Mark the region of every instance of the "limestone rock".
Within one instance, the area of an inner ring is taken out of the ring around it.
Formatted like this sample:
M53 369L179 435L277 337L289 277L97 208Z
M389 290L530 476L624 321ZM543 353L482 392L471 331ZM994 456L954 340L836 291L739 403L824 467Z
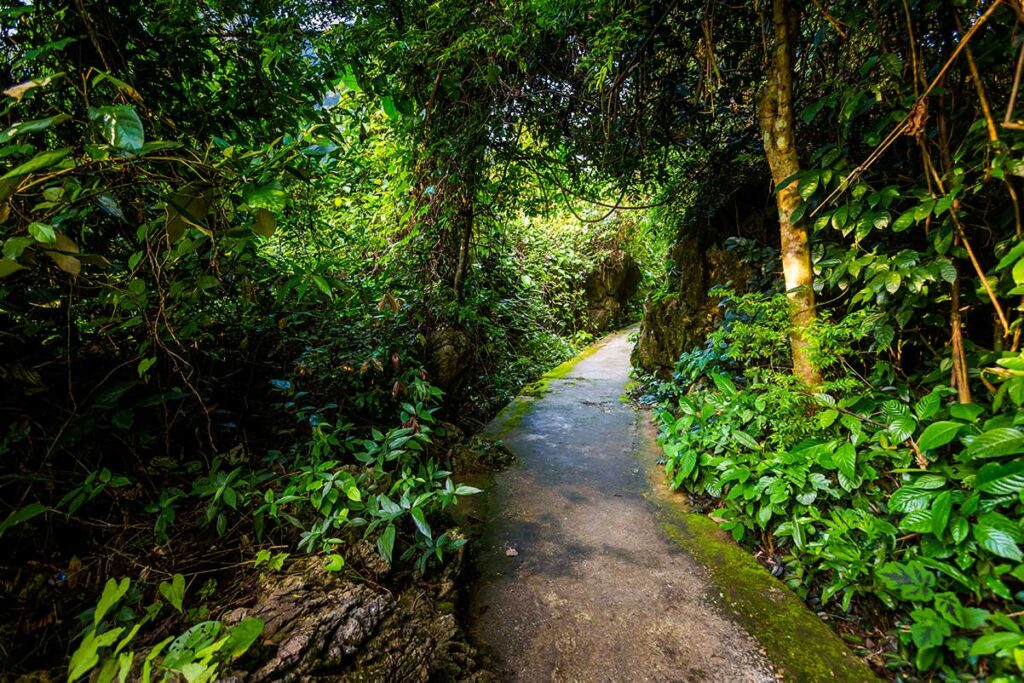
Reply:
M325 571L316 559L297 562L288 575L270 575L258 589L259 596L254 606L233 611L225 620L232 623L248 617L260 617L266 622L260 643L241 662L255 662L248 670L235 672L234 679L248 683L271 681L377 681L485 680L476 651L466 643L452 611L440 609L433 594L416 585L397 593L351 581ZM440 595L450 590L461 563L461 554L445 568Z
M438 329L431 333L428 338L428 349L431 373L436 384L441 387L452 392L460 386L471 361L471 342L467 334L461 330L446 326Z
M586 324L589 332L598 333L610 330L625 321L629 299L636 293L641 279L641 271L634 259L626 252L620 249L612 249L605 252L598 262L598 266L587 275L584 285L584 291L587 304L587 317Z

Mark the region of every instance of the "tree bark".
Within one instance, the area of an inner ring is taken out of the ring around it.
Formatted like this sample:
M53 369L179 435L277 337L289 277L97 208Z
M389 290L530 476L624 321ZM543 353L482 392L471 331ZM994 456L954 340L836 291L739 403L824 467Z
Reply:
M781 185L800 171L795 139L793 103L793 61L800 17L788 0L773 0L774 45L768 68L767 81L761 93L759 105L759 118L765 152L775 186L781 239L781 253L787 297L790 303L790 336L794 375L808 386L821 384L820 374L811 361L809 346L805 336L806 327L815 320L816 312L807 223L791 218L801 202L796 180Z

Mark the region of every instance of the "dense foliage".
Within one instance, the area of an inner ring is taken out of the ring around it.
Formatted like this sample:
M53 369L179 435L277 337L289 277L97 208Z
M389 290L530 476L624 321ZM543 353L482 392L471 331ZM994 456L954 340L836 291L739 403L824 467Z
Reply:
M801 200L794 217L812 225L812 262L820 316L805 332L822 383L810 388L790 375L788 302L769 270L746 295L721 290L724 320L704 346L682 355L672 381L656 386L667 471L673 486L690 491L736 539L754 546L776 574L858 640L875 665L930 676L1016 680L1024 666L1022 607L1024 520L1024 357L1021 353L1020 295L1024 290L1018 165L1023 142L1013 116L1017 44L1008 38L1020 8L881 2L863 6L839 3L804 29L797 71L806 167L793 178Z
M294 554L313 554L332 572L350 571L355 548L367 544L410 577L426 575L463 543L443 513L474 490L451 473L452 422L474 431L523 385L613 325L625 323L689 282L677 246L723 244L721 217L742 204L763 228L727 242L750 278L716 288L718 329L679 359L674 377L651 378L669 476L820 611L833 615L880 671L896 676L1013 680L1024 668L1022 544L1024 540L1024 357L1021 353L1024 248L1020 200L1024 135L1016 102L1022 69L1020 1L852 0L721 3L644 1L390 2L117 0L113 2L8 2L0 11L0 79L4 92L0 138L0 505L3 670L20 672L64 662L70 677L212 680L257 639L261 624L222 622L224 608L254 572L278 572ZM606 308L604 282L633 282L616 268L642 273L638 295Z

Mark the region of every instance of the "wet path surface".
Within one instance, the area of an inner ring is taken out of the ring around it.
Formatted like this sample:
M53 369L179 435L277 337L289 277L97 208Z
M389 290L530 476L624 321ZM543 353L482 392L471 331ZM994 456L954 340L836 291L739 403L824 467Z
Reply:
M518 399L487 428L492 438L500 438L517 456L517 465L497 475L488 520L474 560L478 579L471 592L469 615L473 637L493 653L503 679L525 681L774 681L777 675L756 642L729 614L703 567L666 536L647 493L647 480L634 453L641 442L636 411L620 400L628 380L630 349L626 331L603 339L597 351L548 384L547 391L537 399Z

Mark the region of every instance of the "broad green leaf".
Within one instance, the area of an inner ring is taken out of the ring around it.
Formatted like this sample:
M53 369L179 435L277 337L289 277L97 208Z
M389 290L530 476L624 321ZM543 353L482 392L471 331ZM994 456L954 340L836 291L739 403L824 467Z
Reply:
M931 532L933 527L932 514L932 510L916 510L907 514L900 522L899 528L904 531L916 533L927 533Z
M911 209L900 214L892 224L892 230L895 232L902 232L911 226L915 221L915 209Z
M113 105L96 108L89 108L89 119L98 123L102 135L106 143L119 150L134 154L141 152L145 142L144 128L140 118L132 105Z
M253 231L266 238L270 238L276 230L277 224L277 220L274 213L264 208L259 208L256 212L253 227Z
M57 238L54 228L50 225L39 222L33 222L28 225L27 229L30 235L39 243L52 244L56 242Z
M919 488L915 486L904 486L894 491L889 500L888 509L892 512L908 512L928 509L934 494L930 491Z
M172 578L172 582L161 582L159 586L159 593L178 611L183 612L183 603L185 591L185 580L182 574L175 574Z
M335 553L328 556L327 560L324 565L325 570L331 572L336 572L340 571L344 568L345 564L344 558L339 554Z
M246 652L261 634L264 627L264 620L257 617L252 617L243 620L230 629L228 639L223 649L233 659L237 658Z
M52 166L62 161L71 151L71 147L67 147L41 153L11 170L1 177L0 180L4 180L11 179L26 175Z
M931 532L938 537L944 532L948 523L952 508L952 497L950 491L944 491L935 498L932 504L931 511Z
M833 455L833 459L840 472L850 479L854 479L856 475L856 449L851 443L843 443L836 451Z
M889 423L888 430L895 442L901 443L911 437L917 426L916 420L909 416L898 416Z
M982 547L997 556L1019 562L1024 559L1018 546L1010 534L1003 530L989 525L978 523L973 526L973 538Z
M1017 460L1005 464L987 463L979 470L975 478L975 487L979 490L997 495L1012 495L1024 490L1024 462Z
M973 439L969 447L969 451L973 456L981 458L998 457L1024 452L1024 433L1017 429L1009 427L1003 427L985 431Z
M168 200L165 208L166 212L165 228L170 242L174 243L182 236L188 226L194 226L205 232L209 232L205 220L212 203L213 189L205 185L189 184L184 187Z
M377 540L378 551L383 558L391 563L394 546L396 533L394 525L389 524Z
M31 133L43 131L70 118L66 113L40 119L16 123L2 133L0 133L0 145L19 136Z
M432 538L432 533L431 528L425 518L422 508L414 507L411 511L411 515L416 526L420 533L427 537L428 539Z
M923 432L918 439L918 446L923 450L930 450L944 446L949 443L956 437L963 425L962 423L950 421L939 421L928 426Z
M47 508L40 503L35 502L15 510L9 514L6 518L0 525L0 537L10 528L28 521L33 518L45 512Z
M972 646L970 652L970 656L982 656L1012 650L1024 644L1024 634L1012 632L1000 632L982 636L977 639Z
M935 583L935 577L922 565L914 560L907 563L891 562L883 564L876 573L886 588L898 594L901 599L920 602L932 599L932 587Z
M276 214L284 210L287 203L288 196L279 180L261 186L247 185L243 190L243 200L251 209L265 209Z
M0 278L6 277L18 271L26 268L14 260L9 258L0 259Z
M128 591L130 584L129 578L125 577L119 582L112 578L108 579L105 585L99 601L95 609L93 621L94 625L98 627L102 619L106 614Z

